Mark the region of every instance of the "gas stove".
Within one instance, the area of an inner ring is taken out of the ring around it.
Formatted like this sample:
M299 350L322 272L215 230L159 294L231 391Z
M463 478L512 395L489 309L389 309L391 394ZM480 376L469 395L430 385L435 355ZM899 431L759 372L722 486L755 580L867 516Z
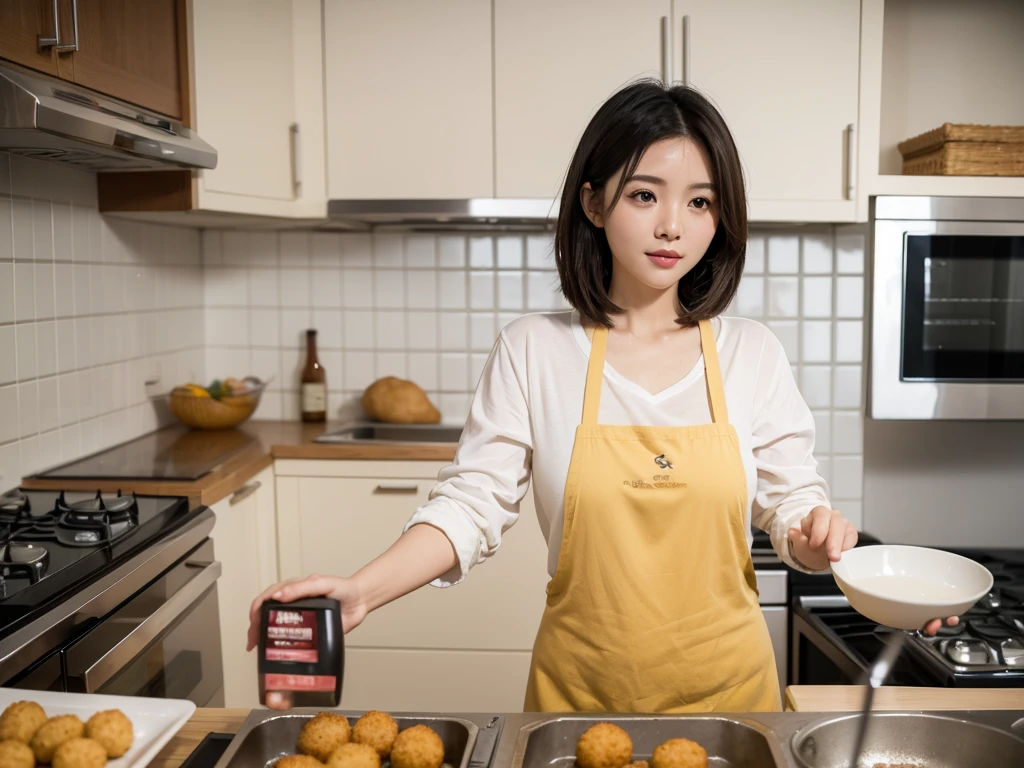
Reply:
M982 564L994 574L993 590L967 612L956 627L943 627L935 637L913 631L907 650L892 672L890 684L977 687L1024 687L1024 550L950 550ZM842 594L807 594L796 597L793 627L795 664L804 670L794 680L803 683L855 681L859 673L868 667L882 650L885 636L897 630L877 624L855 612Z
M0 496L0 638L30 621L63 595L99 577L187 517L189 510L186 498L139 496L132 494L94 494L13 490Z

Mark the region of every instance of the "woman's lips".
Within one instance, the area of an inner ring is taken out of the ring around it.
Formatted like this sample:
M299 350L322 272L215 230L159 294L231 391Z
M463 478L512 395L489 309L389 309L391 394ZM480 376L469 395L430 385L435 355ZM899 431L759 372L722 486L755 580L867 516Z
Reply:
M660 250L653 252L647 252L646 254L651 261L657 266L665 268L670 268L675 266L682 257L674 251L668 250Z

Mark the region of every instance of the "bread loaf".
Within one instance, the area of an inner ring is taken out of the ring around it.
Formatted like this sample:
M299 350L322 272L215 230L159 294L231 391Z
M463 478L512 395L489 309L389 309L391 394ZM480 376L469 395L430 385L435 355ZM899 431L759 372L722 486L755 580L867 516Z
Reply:
M440 414L423 390L413 382L390 376L376 381L366 389L362 398L362 406L368 418L389 423L418 424L435 424L440 422Z

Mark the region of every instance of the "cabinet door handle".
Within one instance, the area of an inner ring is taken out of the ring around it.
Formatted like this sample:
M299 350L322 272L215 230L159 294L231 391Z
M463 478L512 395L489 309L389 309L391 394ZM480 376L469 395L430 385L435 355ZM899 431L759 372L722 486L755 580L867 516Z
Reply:
M234 506L247 498L257 491L262 485L261 481L254 481L245 485L234 493L230 498L229 503L230 506Z
M670 21L666 15L661 18L661 78L663 83L668 85L670 81L671 48L670 33Z
M691 85L690 52L690 16L685 14L682 18L682 79L684 85Z
M847 126L847 150L846 167L847 177L846 194L847 198L851 200L855 199L856 193L856 183L855 174L856 164L855 159L856 143L855 138L856 134L855 129L855 124L852 123Z
M41 34L38 38L38 46L40 50L51 47L60 45L60 32L58 0L53 0L53 11L54 15L53 28L53 37L43 37Z
M297 197L301 192L302 181L301 176L300 132L300 128L298 123L292 123L289 129L290 135L292 162L292 180L294 193Z
M63 45L58 42L54 49L60 52L71 52L79 50L78 17L77 6L77 0L72 0L72 21L74 33L74 40L72 44Z
M390 482L384 482L377 485L374 492L377 493L388 493L417 494L419 489L418 484L414 483Z

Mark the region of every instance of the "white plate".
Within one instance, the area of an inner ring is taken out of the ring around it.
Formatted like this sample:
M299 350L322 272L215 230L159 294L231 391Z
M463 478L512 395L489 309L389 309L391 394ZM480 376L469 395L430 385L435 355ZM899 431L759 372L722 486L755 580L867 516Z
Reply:
M993 585L993 576L985 567L970 559L943 550L901 545L876 545L856 548L843 553L840 562L830 564L836 581L854 609L871 620L890 627L909 630L922 629L930 620L961 615L989 592Z
M81 694L0 688L0 712L15 701L34 701L42 706L48 717L64 714L76 714L84 723L95 713L103 710L119 709L132 721L134 733L134 741L129 751L124 755L107 763L107 768L141 768L150 762L160 750L189 719L196 710L195 704L186 700L149 698L92 694Z

